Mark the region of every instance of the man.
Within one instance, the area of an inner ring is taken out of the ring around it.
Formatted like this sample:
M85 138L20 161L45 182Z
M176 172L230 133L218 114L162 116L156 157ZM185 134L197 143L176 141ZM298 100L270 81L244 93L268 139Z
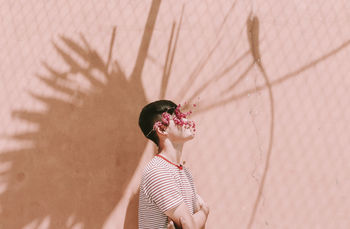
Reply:
M209 209L206 203L197 195L191 173L188 169L181 164L182 156L182 151L184 143L194 138L195 132L195 127L194 122L187 119L188 113L182 113L180 109L174 102L167 100L158 100L147 105L142 109L139 119L139 125L144 135L158 146L158 153L146 166L143 173L140 186L139 205L139 229L153 229L166 228L170 223L174 223L176 228L193 229L204 228L209 214Z

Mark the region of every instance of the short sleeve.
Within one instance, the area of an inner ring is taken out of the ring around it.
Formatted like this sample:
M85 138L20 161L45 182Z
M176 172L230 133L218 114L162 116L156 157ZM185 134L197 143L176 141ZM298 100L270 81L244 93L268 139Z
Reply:
M176 182L175 178L171 172L166 168L162 167L158 167L151 170L144 174L143 187L145 194L149 197L151 201L155 203L163 213L166 211L179 205L183 202L183 198L181 194L180 189Z

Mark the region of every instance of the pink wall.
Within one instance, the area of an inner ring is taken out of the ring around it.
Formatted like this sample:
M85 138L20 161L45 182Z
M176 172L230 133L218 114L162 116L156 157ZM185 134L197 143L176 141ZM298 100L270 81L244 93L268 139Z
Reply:
M3 2L0 11L1 85L0 96L1 109L0 168L0 228L89 228L135 228L137 221L137 189L140 173L155 149L141 134L137 125L138 114L143 104L163 97L181 103L186 101L195 102L199 105L193 117L198 125L198 133L195 139L186 145L184 158L194 175L198 191L211 207L207 228L221 228L350 229L350 153L349 65L350 53L350 2L338 0L328 1L281 1L277 0L253 1L156 1L58 1L28 0Z

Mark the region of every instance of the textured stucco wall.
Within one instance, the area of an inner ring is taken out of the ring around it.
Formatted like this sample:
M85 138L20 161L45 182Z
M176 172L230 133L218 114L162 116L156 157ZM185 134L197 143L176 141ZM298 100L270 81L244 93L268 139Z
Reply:
M193 172L198 191L211 207L207 228L345 229L350 228L350 153L349 65L350 51L350 2L338 0L315 0L189 1L135 1L84 0L66 1L27 0L23 1L3 1L0 8L0 73L0 126L0 229L27 228L105 228L135 228L137 221L137 188L141 171L154 152L154 146L145 140L137 126L138 113L144 104L165 97L179 103L190 101L198 105L193 117L198 125L198 134L184 149L184 159Z

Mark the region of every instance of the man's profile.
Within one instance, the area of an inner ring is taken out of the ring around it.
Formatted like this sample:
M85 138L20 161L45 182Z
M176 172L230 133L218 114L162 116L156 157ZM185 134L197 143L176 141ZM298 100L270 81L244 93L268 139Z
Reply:
M158 146L158 152L146 166L143 172L140 187L138 217L138 221L139 229L147 229L169 228L170 223L174 224L176 228L204 228L209 213L209 209L207 205L198 195L190 171L181 163L182 159L182 151L184 143L194 138L195 134L195 123L187 118L190 113L183 113L180 109L182 105L177 105L173 102L168 100L159 100L146 105L142 110L139 117L139 125L144 135Z

